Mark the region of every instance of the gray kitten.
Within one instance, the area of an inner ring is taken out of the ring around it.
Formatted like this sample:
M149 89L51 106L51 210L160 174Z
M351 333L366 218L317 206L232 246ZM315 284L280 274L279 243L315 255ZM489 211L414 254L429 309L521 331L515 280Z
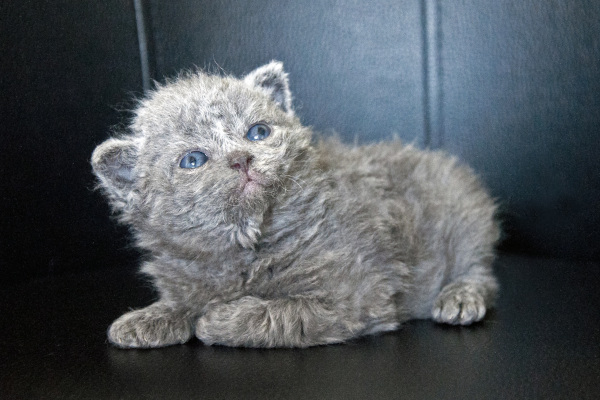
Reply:
M161 298L150 306L124 314L113 323L108 332L109 341L122 348L148 348L184 343L194 335L206 344L257 347L301 347L342 342L358 336L397 329L404 320L429 317L438 322L465 325L481 320L499 288L491 270L499 229L494 219L495 205L471 171L441 153L421 151L395 142L349 147L334 139L312 142L312 130L301 125L292 108L287 76L280 62L271 62L240 79L191 72L158 88L139 104L128 134L105 141L95 149L92 158L93 169L119 220L132 228L138 246L151 254L141 270L152 278Z

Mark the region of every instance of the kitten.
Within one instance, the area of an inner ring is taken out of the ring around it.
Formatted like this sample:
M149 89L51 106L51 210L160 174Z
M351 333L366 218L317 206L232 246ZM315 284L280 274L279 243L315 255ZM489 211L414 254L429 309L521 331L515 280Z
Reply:
M494 219L495 205L471 171L441 153L421 151L397 142L348 147L335 139L312 141L312 133L294 114L288 79L280 62L270 62L241 79L192 72L159 87L138 105L128 134L102 142L93 153L91 165L119 220L132 228L138 246L151 255L141 270L152 278L161 298L146 308L128 312L116 320L107 331L110 342L122 348L158 347L187 342L194 335L206 344L255 347L301 347L342 342L358 336L397 329L404 320L429 317L438 322L465 325L481 320L493 301L498 285L491 269L499 229Z

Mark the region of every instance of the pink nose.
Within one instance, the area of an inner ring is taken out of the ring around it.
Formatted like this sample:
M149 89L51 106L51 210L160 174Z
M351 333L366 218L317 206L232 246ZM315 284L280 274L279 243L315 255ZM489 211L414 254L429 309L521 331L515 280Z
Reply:
M248 171L251 161L252 163L253 158L250 154L246 153L232 153L229 158L230 168L241 171L246 172Z

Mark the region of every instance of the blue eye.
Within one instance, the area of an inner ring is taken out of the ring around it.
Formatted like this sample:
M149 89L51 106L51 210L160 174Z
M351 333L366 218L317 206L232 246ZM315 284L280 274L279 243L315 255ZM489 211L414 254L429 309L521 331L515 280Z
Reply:
M264 124L259 123L252 126L249 130L246 135L246 138L252 141L256 141L265 139L269 136L271 131L270 127Z
M208 157L202 152L198 151L194 151L185 155L181 160L179 165L181 168L192 169L200 167L208 161Z

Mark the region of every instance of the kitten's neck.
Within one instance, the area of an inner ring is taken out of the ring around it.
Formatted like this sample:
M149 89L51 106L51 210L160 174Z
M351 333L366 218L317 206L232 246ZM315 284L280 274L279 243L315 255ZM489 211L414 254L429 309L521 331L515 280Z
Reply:
M310 240L313 231L326 219L331 207L331 193L332 181L328 166L322 159L316 149L310 148L306 152L299 168L286 176L286 185L276 200L263 216L261 227L261 233L260 244L267 246L274 245L284 240L292 240L296 245Z

